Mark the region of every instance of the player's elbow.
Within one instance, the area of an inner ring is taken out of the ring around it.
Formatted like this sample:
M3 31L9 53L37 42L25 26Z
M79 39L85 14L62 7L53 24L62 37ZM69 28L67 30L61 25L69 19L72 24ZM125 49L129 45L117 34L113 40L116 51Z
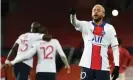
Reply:
M118 45L114 45L116 46L112 46L112 50L119 50L119 49Z

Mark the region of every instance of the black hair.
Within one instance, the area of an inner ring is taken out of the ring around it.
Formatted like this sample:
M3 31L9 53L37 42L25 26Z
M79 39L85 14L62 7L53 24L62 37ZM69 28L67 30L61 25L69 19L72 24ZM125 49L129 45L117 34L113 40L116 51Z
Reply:
M32 25L34 25L30 28L32 28L32 32L37 33L39 32L39 28L41 27L41 24L37 22L33 22Z

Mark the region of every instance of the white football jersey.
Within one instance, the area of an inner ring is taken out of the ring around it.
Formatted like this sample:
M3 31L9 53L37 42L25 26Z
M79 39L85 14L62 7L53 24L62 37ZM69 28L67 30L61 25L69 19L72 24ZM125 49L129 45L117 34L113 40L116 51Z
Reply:
M99 26L97 25L92 21L80 21L76 19L76 15L72 16L73 15L70 15L71 23L75 26L76 30L80 31L81 33L82 31L82 35L84 42L84 49L83 54L80 61L79 65L83 67L85 67L98 70L104 70L108 71L109 69L108 54L107 56L108 46L112 45L111 46L113 47L118 45L118 40L117 42L116 34L115 30L113 26L109 24L104 22L100 25ZM115 59L115 63L118 67L119 65L119 60ZM119 54L118 48L115 53L117 53ZM74 20L74 23L72 23L72 20ZM116 54L118 59L119 56Z
M16 43L20 44L19 45L16 58L22 57L22 56L26 55L28 51L32 48L32 44L39 40L41 40L44 34L36 33L27 33L20 35L18 39L17 38ZM33 58L29 59L22 62L28 65L28 66L33 67Z
M51 41L47 42L48 41L44 41L42 40L38 41L32 45L32 47L28 52L28 53L23 56L20 57L15 59L12 61L11 62L12 66L13 65L17 63L30 58L33 57L34 54L37 53L38 59L37 67L36 68L36 72L47 72L56 73L56 67L55 58L57 51L61 57L66 57L64 52L63 51L63 50L58 40L56 39L52 39Z
M39 41L34 44L33 45L32 51L30 53L32 56L32 53L36 53L37 51L38 61L36 69L36 72L51 72L55 73L56 71L56 67L55 58L57 51L59 54L59 55L64 57L65 55L66 54L62 51L64 50L62 49L60 44L58 40L57 39L53 39L49 42L43 41L44 40Z

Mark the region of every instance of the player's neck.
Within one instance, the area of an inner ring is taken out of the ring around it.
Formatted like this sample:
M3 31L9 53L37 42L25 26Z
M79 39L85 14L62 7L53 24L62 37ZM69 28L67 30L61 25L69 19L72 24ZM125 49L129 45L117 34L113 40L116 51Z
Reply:
M103 22L102 18L100 21L96 22L93 20L93 22L97 25L101 25Z

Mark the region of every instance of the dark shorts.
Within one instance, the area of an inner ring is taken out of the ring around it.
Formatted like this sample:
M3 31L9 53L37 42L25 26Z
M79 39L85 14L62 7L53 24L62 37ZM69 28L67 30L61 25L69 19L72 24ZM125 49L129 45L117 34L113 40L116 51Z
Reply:
M80 76L81 80L110 80L110 72L108 71L95 70L83 67L81 68L81 72Z
M37 73L36 74L36 80L56 80L56 73L52 73L44 72L39 72Z
M27 65L24 63L21 62L14 65L14 72L16 79L17 80L28 80L28 76L30 72L31 67Z

